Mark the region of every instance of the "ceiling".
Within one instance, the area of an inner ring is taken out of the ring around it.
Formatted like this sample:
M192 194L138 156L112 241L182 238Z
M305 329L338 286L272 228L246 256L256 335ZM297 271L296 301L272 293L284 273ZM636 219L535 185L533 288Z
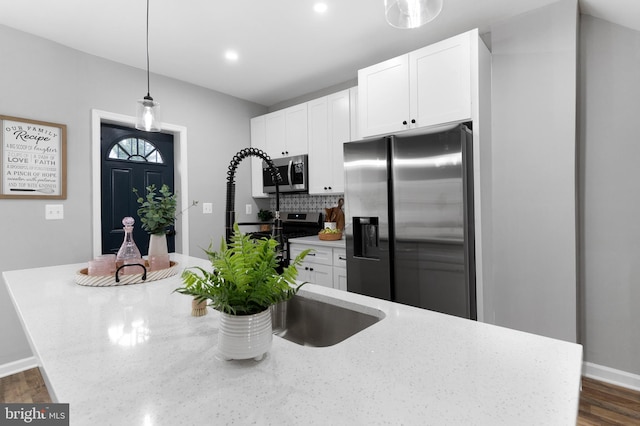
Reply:
M164 75L268 106L357 78L358 69L477 27L482 32L488 31L491 24L558 0L445 0L442 12L437 19L419 29L401 30L391 27L385 22L383 0L150 0L150 72ZM145 0L119 0L99 1L77 0L0 0L0 24L40 36L81 51L145 70ZM582 12L640 31L640 0L579 0ZM324 1L329 7L324 14L316 14L312 8L317 1ZM233 63L225 59L224 54L228 49L236 50L240 58ZM151 95L155 92L151 77Z

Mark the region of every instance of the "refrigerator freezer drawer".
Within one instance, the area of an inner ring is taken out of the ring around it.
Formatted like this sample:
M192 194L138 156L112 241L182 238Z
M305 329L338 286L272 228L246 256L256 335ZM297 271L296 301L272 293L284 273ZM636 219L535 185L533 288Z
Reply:
M463 244L400 243L399 243L396 248L395 273L395 295L398 302L466 318L472 317L470 302L469 287L465 265L465 250Z

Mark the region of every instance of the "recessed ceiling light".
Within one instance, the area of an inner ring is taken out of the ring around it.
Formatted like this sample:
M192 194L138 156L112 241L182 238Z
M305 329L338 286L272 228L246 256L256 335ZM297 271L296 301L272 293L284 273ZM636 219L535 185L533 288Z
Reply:
M237 52L232 50L229 50L225 52L225 58L230 61L237 61L239 57L238 53Z
M314 10L315 12L320 14L326 12L327 8L327 4L325 3L316 3L314 6Z

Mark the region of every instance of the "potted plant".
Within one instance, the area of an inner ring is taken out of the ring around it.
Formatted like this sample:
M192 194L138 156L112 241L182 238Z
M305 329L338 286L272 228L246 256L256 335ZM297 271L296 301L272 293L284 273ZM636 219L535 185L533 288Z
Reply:
M177 202L175 194L172 194L168 186L164 183L157 193L155 184L153 184L145 188L147 192L145 197L140 196L137 189L133 187L133 192L138 196L137 201L140 206L137 212L140 218L142 228L150 235L148 257L150 270L167 269L170 265L167 245L166 232L166 228L175 223L176 207Z
M260 209L257 215L259 219L260 220L264 222L270 222L274 217L273 211ZM270 223L268 224L262 224L260 227L260 231L270 231L271 229L271 225Z
M218 337L218 352L226 359L244 359L253 358L260 360L269 349L272 341L271 306L289 299L294 296L303 284L296 285L297 269L310 250L302 251L282 272L278 272L278 242L270 238L254 239L240 232L236 222L234 232L228 245L223 237L219 252L213 252L210 245L206 252L213 266L212 272L199 267L185 270L182 275L183 285L175 291L193 297L197 300L207 300L210 307L220 312L220 327Z

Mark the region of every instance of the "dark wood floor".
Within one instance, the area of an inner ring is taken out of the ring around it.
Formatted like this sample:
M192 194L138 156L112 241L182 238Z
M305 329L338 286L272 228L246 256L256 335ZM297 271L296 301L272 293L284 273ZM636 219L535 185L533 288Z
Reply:
M0 402L9 403L45 403L52 402L49 395L38 367L5 377L0 378Z
M631 390L584 377L582 378L582 390L580 400L578 426L633 425L640 426L640 392Z
M613 425L640 426L640 392L608 384L595 380L583 377L579 411L578 426L608 426ZM0 402L46 403L51 401L39 370L36 368L0 379Z

